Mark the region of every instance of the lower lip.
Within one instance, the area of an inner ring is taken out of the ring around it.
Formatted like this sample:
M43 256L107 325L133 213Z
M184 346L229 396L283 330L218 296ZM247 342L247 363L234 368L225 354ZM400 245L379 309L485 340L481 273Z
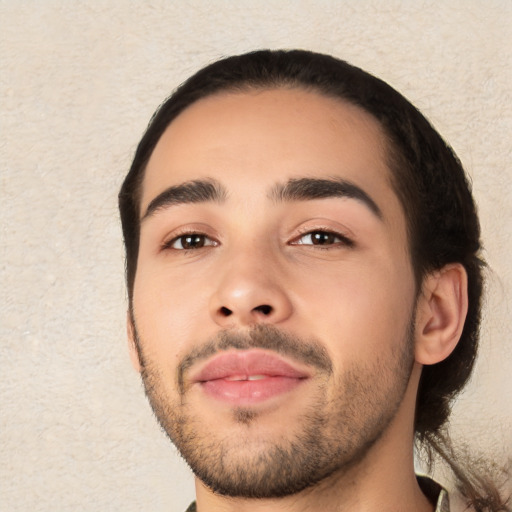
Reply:
M201 386L205 393L214 398L235 405L247 405L256 404L289 392L300 386L305 379L285 377L283 376L271 376L258 380L250 380L232 381L224 379L219 379L203 382L202 381Z

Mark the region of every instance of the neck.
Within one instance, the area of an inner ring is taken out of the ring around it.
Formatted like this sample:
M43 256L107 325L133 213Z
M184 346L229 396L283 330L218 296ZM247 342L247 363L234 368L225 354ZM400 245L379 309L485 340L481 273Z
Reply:
M417 383L421 367L415 367L404 399L395 417L379 440L370 449L362 461L352 467L337 472L315 485L291 496L271 499L253 499L225 497L214 493L200 481L196 479L197 507L198 512L311 512L321 510L332 512L405 512L413 510L417 512L431 512L435 509L420 490L414 472L413 443L413 422Z

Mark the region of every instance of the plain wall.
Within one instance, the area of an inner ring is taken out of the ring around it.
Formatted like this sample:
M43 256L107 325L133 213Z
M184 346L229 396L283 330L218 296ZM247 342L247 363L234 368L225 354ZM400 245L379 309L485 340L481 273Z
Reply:
M472 383L455 405L452 432L459 443L467 442L472 452L506 463L512 455L512 350L511 335L512 255L511 82L512 1L506 0L396 1L343 0L263 1L136 0L46 1L0 0L0 247L1 255L0 348L0 511L184 510L194 495L191 475L155 422L127 354L125 338L126 300L123 279L123 250L117 210L117 192L143 130L156 107L188 74L221 56L262 47L300 47L331 53L362 67L388 81L416 104L454 147L473 180L490 271L480 357Z

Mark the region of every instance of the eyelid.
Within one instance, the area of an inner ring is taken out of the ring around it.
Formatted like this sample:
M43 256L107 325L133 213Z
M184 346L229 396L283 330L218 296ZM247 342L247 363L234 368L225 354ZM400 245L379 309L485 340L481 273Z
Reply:
M334 228L331 226L313 226L309 225L307 226L303 226L298 229L298 233L289 243L292 245L298 245L311 246L315 245L316 248L323 248L325 249L339 246L348 247L352 247L356 246L353 235L347 233L347 230L343 230L339 228ZM324 245L326 246L311 244L302 244L297 242L306 235L311 235L314 233L322 233L331 234L340 239L340 242Z
M191 235L186 234L178 236L172 239L166 244L166 248L175 250L180 251L195 250L202 249L206 247L212 247L218 245L216 242L206 235L198 233L190 234ZM189 247L191 248L183 247L179 248L174 246L182 239L187 238L187 236L192 237L196 236L197 237L204 237L205 241L202 246L196 247Z
M178 228L174 230L166 236L160 246L160 250L173 250L180 251L197 250L195 249L176 249L171 246L180 238L193 235L202 236L211 241L214 242L203 247L212 247L220 244L219 240L209 232L210 230L203 226L186 226L188 227Z

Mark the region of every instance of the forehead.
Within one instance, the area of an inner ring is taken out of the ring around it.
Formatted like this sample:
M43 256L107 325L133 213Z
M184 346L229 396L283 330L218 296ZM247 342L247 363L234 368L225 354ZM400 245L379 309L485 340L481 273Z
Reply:
M301 177L339 177L354 183L379 201L397 203L397 199L392 189L387 159L386 138L379 124L370 114L351 104L306 90L281 88L236 92L225 92L197 101L180 114L168 127L158 142L148 163L142 189L141 213L151 200L168 187L196 179L213 178L224 184L229 193L230 189L255 194L258 188Z

